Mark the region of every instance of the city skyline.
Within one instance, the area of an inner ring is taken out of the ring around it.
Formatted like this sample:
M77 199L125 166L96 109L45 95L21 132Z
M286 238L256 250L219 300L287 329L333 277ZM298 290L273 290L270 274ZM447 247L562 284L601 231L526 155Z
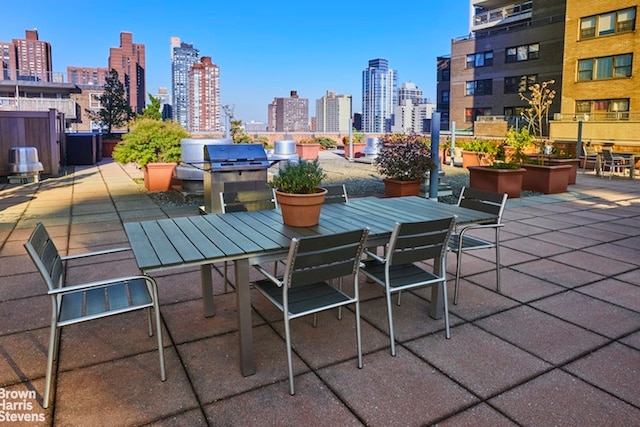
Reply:
M118 12L113 19L103 17L99 11L85 2L68 2L53 9L48 2L33 0L28 10L13 3L5 6L0 41L23 37L25 30L37 28L41 40L51 43L54 72L65 73L67 66L90 67L103 67L107 65L110 48L119 46L120 31L132 32L135 42L146 45L146 92L154 95L160 86L171 88L170 37L175 36L192 45L220 67L221 97L222 105L234 105L234 117L246 122L253 121L267 122L267 108L274 98L287 96L293 90L311 102L310 116L315 115L315 101L325 95L327 90L353 96L353 112L362 112L361 74L371 59L384 57L399 76L399 83L413 81L432 102L436 97L436 57L450 53L451 39L468 33L469 0L455 0L430 4L426 2L406 1L395 4L394 13L384 12L359 3L343 4L333 0L323 3L323 7L293 8L283 2L272 4L262 9L240 8L236 5L222 4L213 6L209 3L191 2L188 8L149 9L143 5L116 0L109 3L109 10Z

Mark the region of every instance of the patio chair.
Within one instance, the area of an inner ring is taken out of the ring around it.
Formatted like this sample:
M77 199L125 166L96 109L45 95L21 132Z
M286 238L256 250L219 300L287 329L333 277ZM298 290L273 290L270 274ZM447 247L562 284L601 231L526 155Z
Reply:
M160 376L162 381L166 380L161 323L157 287L155 280L148 276L130 276L72 285L65 285L65 263L69 260L112 253L131 249L129 248L119 248L69 256L60 256L55 246L43 224L38 222L28 241L24 245L48 287L48 294L51 298L52 308L45 388L43 403L44 409L49 406L52 385L57 370L53 365L58 355L60 335L60 327L142 309L147 309L149 336L153 335L152 309L154 314L160 364Z
M598 150L593 146L587 146L583 144L582 147L582 156L579 157L582 162L582 166L583 172L585 171L588 163L594 164L592 170L595 170L598 156Z
M621 171L624 175L624 170L629 170L633 166L627 158L622 156L614 155L612 154L612 150L609 148L603 148L601 152L602 160L601 167L602 171L608 168L609 172L609 178L611 178L614 172L620 173Z
M389 242L382 258L372 251L365 251L369 259L364 261L365 266L362 271L364 275L385 289L391 348L391 355L395 357L395 336L394 332L391 294L424 286L441 286L444 298L445 336L450 339L448 301L446 283L446 266L447 242L455 223L455 217L443 219L417 222L396 223ZM433 261L432 272L416 264L425 261Z
M362 368L362 359L358 278L362 255L369 230L365 229L350 231L336 234L294 238L291 241L283 277L276 277L257 264L255 268L267 278L253 283L255 288L283 313L284 321L289 376L290 394L295 395L290 324L292 319L351 304L355 305L356 334L358 361L358 368ZM330 280L353 275L354 284L352 296L331 285Z
M453 233L449 241L449 250L456 254L456 273L454 293L454 304L458 303L460 277L461 275L462 253L473 250L495 248L496 290L500 292L500 231L503 226L502 217L508 196L504 194L488 191L475 189L467 187L463 187L458 202L458 206L497 215L496 221L491 223L475 224L465 226ZM471 235L470 232L480 230L488 230L493 230L493 239L482 238Z
M345 185L344 184L340 185L322 185L328 191L325 197L324 204L341 203L348 202L348 197Z
M278 207L275 195L273 190L266 188L262 190L248 190L229 192L220 192L219 194L221 205L222 213L232 212L255 211L260 210L275 209ZM223 274L224 292L228 292L228 261L224 261ZM277 274L277 261L274 268L274 274Z

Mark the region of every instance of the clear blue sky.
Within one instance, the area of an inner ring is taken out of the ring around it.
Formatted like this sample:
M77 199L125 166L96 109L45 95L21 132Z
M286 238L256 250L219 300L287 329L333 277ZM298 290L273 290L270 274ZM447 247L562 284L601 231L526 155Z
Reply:
M245 1L199 1L159 2L108 0L104 2L31 0L27 2L5 1L1 9L0 41L9 41L14 38L24 38L25 29L37 29L40 39L51 43L54 71L66 74L66 66L107 67L109 47L118 47L120 31L133 32L133 42L146 44L147 92L155 94L159 86L171 87L170 36L176 36L197 48L202 56L209 56L221 69L221 103L235 106L234 117L244 121L266 121L268 104L276 97L288 97L291 90L296 90L300 97L309 99L310 114L314 116L315 102L329 90L353 96L353 110L358 113L362 110L361 91L362 72L370 59L383 58L399 73L399 84L410 80L423 90L424 96L436 102L436 56L449 55L451 39L468 33L469 0L399 0L394 2L326 0L310 3L275 0L271 2Z

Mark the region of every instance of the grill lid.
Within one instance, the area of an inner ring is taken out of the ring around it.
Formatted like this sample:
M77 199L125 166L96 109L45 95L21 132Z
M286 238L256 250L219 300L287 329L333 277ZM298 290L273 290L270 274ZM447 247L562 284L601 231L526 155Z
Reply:
M270 165L266 153L262 144L216 144L204 146L204 163L209 165L211 170L246 170L267 169Z

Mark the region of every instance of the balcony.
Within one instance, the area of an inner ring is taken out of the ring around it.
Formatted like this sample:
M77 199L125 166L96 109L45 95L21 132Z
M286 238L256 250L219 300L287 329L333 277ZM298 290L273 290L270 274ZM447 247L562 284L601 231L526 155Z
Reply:
M640 122L640 112L618 111L620 112L581 113L557 113L553 116L554 121L559 121L566 122L571 121L594 122Z
M49 111L49 109L55 109L65 114L65 119L72 120L77 118L77 105L75 101L70 99L46 98L4 97L0 97L0 110L9 111Z
M482 30L500 25L510 24L532 18L532 1L526 1L526 2L514 4L492 9L477 9L477 13L473 18L471 31L477 31Z

